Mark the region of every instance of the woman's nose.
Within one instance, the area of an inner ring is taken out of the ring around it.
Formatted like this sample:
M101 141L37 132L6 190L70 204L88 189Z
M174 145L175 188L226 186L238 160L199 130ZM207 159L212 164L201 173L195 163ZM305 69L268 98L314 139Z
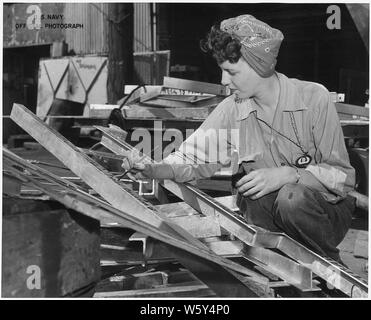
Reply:
M222 71L222 75L221 84L225 86L228 86L230 83L230 78L228 74L226 73L228 72Z

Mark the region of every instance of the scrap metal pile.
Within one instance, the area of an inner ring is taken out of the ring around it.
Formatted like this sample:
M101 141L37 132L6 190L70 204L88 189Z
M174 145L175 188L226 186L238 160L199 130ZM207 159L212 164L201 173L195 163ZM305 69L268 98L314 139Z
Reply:
M3 152L4 172L25 184L32 186L66 207L77 211L100 221L102 225L109 225L116 228L129 228L137 232L137 240L143 241L143 252L146 259L151 259L150 243L161 243L166 249L170 258L179 263L199 280L188 286L188 294L192 295L197 290L202 290L204 295L239 297L255 297L259 295L253 287L258 286L273 290L292 286L301 292L315 294L331 287L348 297L368 297L368 283L337 262L318 255L284 234L270 232L248 224L239 216L234 207L232 197L213 198L190 184L181 184L169 180L155 181L154 185L157 193L167 190L185 202L165 205L153 205L97 162L90 156L94 151L87 152L77 147L21 105L15 103L10 117L40 144L82 180L86 187L55 175L48 171L17 156L5 148ZM120 128L97 127L102 133L101 145L112 152L110 155L118 158L127 156L134 147L122 140L123 132ZM115 290L110 292L97 292L95 297L120 297L131 296L132 292L121 290ZM165 296L175 292L173 287L163 283L157 296ZM172 215L169 210L172 206L189 213L182 216ZM151 158L147 157L145 161L152 162ZM99 153L103 158L106 153ZM126 278L121 276L121 281Z

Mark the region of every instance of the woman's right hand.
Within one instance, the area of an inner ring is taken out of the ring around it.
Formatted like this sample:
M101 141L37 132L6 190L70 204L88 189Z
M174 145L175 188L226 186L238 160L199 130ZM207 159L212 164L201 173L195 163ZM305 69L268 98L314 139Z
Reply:
M144 160L145 156L140 156L139 151L135 149L130 152L128 156L124 158L121 167L127 172L127 176L132 180L136 181L137 179L146 178L140 173L145 169L145 165L142 161Z

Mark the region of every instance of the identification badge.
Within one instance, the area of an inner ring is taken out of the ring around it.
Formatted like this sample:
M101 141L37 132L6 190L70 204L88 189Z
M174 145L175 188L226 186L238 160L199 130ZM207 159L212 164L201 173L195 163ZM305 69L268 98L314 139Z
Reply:
M302 156L301 156L296 160L295 165L296 167L301 168L306 168L311 161L312 159L312 157L308 155L304 155Z

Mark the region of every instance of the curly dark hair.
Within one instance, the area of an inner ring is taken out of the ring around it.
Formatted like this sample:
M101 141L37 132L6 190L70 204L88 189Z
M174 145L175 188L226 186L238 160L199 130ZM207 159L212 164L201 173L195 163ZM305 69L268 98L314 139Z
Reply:
M200 45L202 51L210 54L215 58L218 64L220 64L228 60L231 63L237 63L241 56L241 46L240 42L236 39L232 38L232 36L226 32L222 31L218 25L212 26L210 31L207 35L205 39L201 40Z

